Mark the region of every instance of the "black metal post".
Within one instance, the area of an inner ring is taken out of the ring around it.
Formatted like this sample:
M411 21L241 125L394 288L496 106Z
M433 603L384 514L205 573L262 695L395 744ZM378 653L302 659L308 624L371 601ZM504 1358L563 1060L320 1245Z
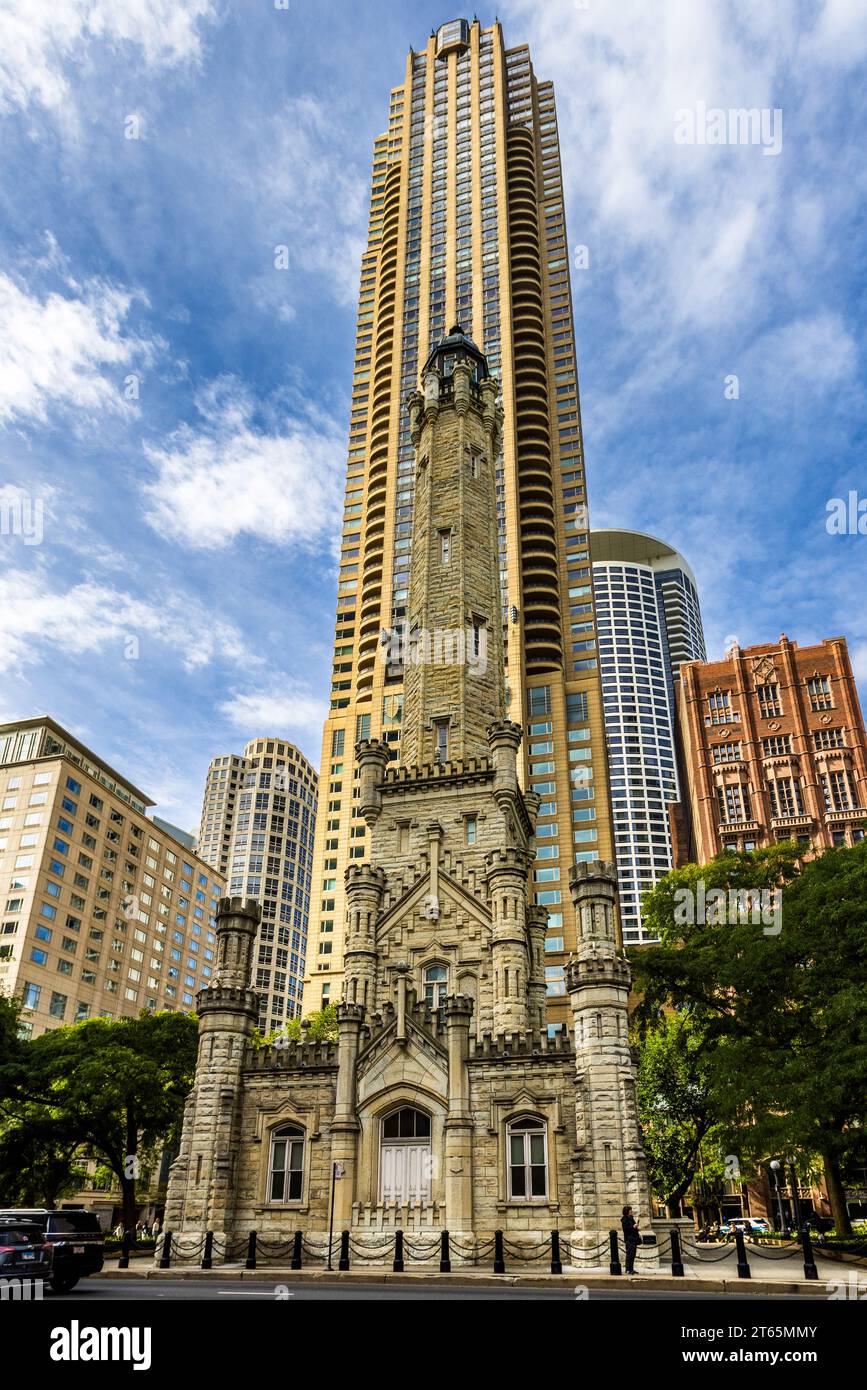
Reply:
M449 1238L448 1229L441 1232L441 1248L440 1273L451 1273L451 1268Z
M128 1228L125 1228L123 1233L121 1249L121 1255L118 1264L118 1269L125 1269L129 1267L130 1252L133 1238L132 1233Z
M735 1229L735 1239L737 1255L737 1274L739 1278L749 1279L751 1276L750 1268L748 1263L744 1238L744 1233L739 1229Z
M800 1233L803 1256L804 1277L808 1280L818 1280L818 1272L813 1253L811 1237L808 1227L804 1224Z
M349 1253L349 1246L350 1232L346 1230L341 1233L341 1245L339 1263L338 1267L339 1271L346 1271L350 1268Z
M562 1274L562 1266L560 1250L560 1240L559 1233L556 1229L551 1232L551 1273L557 1275Z
M245 1269L256 1269L256 1257L257 1235L256 1230L249 1233L248 1246L248 1251L245 1263Z
M611 1275L622 1275L622 1269L619 1257L618 1236L616 1229L612 1229L609 1233L610 1249L610 1262L609 1269Z
M328 1271L332 1271L332 1254L334 1219L335 1189L337 1174L337 1164L332 1161L332 1179L331 1186L330 1209L328 1252L326 1268Z
M790 1163L791 1198L792 1218L793 1231L799 1231L802 1223L801 1219L799 1190L799 1183L797 1171L794 1159Z
M497 1230L494 1234L495 1245L494 1254L494 1265L493 1272L496 1274L505 1274L505 1268L503 1238L503 1234L502 1230Z
M209 1271L212 1267L213 1238L214 1239L213 1231L209 1230L206 1233L203 1257L201 1263L201 1268Z
M163 1238L163 1244L159 1264L159 1268L170 1268L171 1253L171 1249L173 1234L171 1231L165 1231Z
M300 1230L295 1232L294 1237L293 1251L290 1269L299 1270L302 1268L302 1248L303 1234Z
M393 1272L404 1272L403 1245L404 1247L404 1234L402 1230L398 1229L395 1233L395 1254L393 1262Z
M684 1267L682 1261L682 1255L679 1232L674 1226L671 1231L671 1272L674 1277L684 1277Z
M779 1167L771 1169L774 1180L775 1193L777 1201L778 1214L780 1223L780 1230L781 1236L785 1236L787 1232L786 1222L782 1202L781 1188L779 1182Z

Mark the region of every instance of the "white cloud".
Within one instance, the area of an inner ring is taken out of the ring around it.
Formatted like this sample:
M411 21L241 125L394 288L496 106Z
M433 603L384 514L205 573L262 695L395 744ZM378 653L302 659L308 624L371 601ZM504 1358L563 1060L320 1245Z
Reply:
M136 294L102 281L91 281L82 288L73 284L69 297L52 291L43 300L0 272L0 423L29 419L45 424L53 406L87 412L131 413L134 408L124 395L125 369L148 367L160 345L125 331L125 322Z
M824 230L839 199L839 143L827 140L806 159L799 157L828 94L828 69L811 64L804 53L815 51L827 63L845 67L867 41L867 12L860 0L827 0L808 16L783 0L768 0L760 6L741 0L722 7L714 0L670 0L663 6L632 0L578 6L571 0L505 0L507 32L529 40L537 75L555 81L566 193L580 215L571 217L571 241L589 245L592 269L572 278L611 275L612 298L619 313L623 361L629 371L646 345L677 341L687 331L749 330L776 298L805 288L813 258L828 256ZM696 108L698 102L720 108L783 108L783 147L778 158L764 157L760 148L678 145L673 138L676 111ZM838 179L824 173L835 167Z
M811 404L816 396L851 380L857 372L858 358L857 344L839 314L822 310L813 316L799 319L770 330L757 341L751 351L751 357L775 389L775 399L780 408L786 405L790 395Z
M220 705L220 711L234 727L249 737L272 735L297 740L302 736L313 737L318 741L327 712L327 700L313 695L303 683L286 676L279 685L273 684L267 688L242 694L235 694Z
M114 648L119 662L125 659L125 645L130 637L138 640L138 659L144 660L158 648L162 661L167 647L173 651L179 664L189 671L206 665L218 658L239 664L250 659L239 632L232 625L214 618L202 605L186 597L168 595L148 602L120 589L88 580L65 589L54 587L42 571L9 569L0 573L0 646L7 671L37 663L52 649L73 657Z
M0 114L35 103L56 111L68 101L69 91L64 65L82 60L89 44L98 40L117 45L125 42L136 46L147 65L159 67L197 61L201 53L200 24L218 18L214 0L5 0L0 10Z
M343 433L331 419L318 417L292 418L270 434L255 425L253 400L236 380L220 380L198 396L197 405L206 422L200 429L183 426L170 437L166 447L146 446L146 455L156 471L156 479L143 487L149 506L146 519L164 536L196 549L220 548L243 533L273 543L294 544L304 548L331 542L342 516L342 490L345 454Z
M862 0L825 0L814 29L805 47L804 61L816 60L846 66L860 63L867 54L867 11Z
M357 301L360 262L365 243L368 207L368 182L345 156L346 128L340 104L307 95L287 100L265 129L260 122L248 129L235 174L247 201L259 207L263 236L269 237L262 254L273 264L275 246L288 246L289 269L272 269L252 287L257 303L275 302L281 319L292 321L284 297L298 272L321 274L331 285L332 297L341 304L354 305Z

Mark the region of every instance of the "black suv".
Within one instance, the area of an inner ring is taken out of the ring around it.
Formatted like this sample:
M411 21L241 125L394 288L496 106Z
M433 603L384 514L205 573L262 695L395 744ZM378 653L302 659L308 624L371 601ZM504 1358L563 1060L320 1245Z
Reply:
M9 1221L4 1217L0 1217L0 1281L10 1279L24 1279L35 1282L49 1280L51 1272L49 1256L41 1227L36 1223L21 1221Z
M104 1260L104 1233L95 1214L80 1208L61 1208L57 1209L14 1209L0 1210L0 1227L7 1227L19 1222L36 1227L46 1248L49 1264L47 1275L52 1290L59 1293L68 1292L77 1284L80 1278L101 1271Z

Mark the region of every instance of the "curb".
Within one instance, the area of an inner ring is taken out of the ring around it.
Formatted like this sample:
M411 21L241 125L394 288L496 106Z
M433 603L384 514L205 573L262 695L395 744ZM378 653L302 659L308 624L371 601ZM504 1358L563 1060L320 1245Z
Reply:
M400 1274L379 1268L347 1271L299 1270L269 1266L252 1270L240 1267L220 1267L210 1270L186 1267L159 1269L152 1266L143 1270L103 1270L90 1278L198 1282L240 1280L286 1284L323 1283L428 1285L442 1282L445 1287L492 1288L507 1286L533 1288L567 1287L576 1285L607 1290L623 1289L698 1292L740 1296L794 1295L827 1298L824 1281L788 1280L752 1280L638 1275L634 1276L614 1276L578 1271L558 1275L484 1274L413 1271Z

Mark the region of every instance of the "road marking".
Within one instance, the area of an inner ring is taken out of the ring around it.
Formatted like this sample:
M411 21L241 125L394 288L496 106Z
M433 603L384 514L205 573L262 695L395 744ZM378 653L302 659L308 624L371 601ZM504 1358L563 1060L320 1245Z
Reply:
M237 1296L242 1295L275 1298L276 1296L274 1292L269 1290L225 1290L221 1289L216 1292L223 1295ZM289 1296L294 1296L294 1292L290 1292ZM283 1296L281 1294L281 1302Z

